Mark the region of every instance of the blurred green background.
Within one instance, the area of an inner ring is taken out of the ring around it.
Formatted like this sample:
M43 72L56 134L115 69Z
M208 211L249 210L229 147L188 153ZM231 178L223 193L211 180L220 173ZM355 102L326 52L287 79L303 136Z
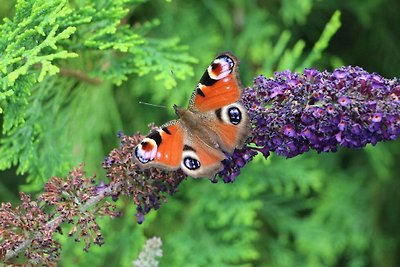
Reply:
M64 236L59 237L63 244L60 266L131 266L146 239L157 235L163 240L161 266L362 266L400 266L400 141L393 141L359 150L339 149L338 153L320 154L312 152L289 160L273 155L267 160L257 158L245 168L234 184L215 184L205 180L186 180L181 186L179 192L157 211L152 211L142 225L137 225L134 217L135 207L130 199L122 199L117 203L124 213L124 217L113 220L99 220L106 243L101 247L92 247L88 253L83 253L83 246ZM49 144L35 147L35 152L42 157L35 168L28 168L21 174L16 163L11 167L4 165L0 177L0 200L18 203L18 191L39 192L46 178L55 175L63 176L80 162L85 162L88 174L96 174L100 179L105 175L100 163L110 150L118 146L117 130L131 135L137 131L148 132L147 123L154 122L160 124L175 117L172 108L165 110L138 104L141 101L170 106L176 104L185 106L196 83L214 56L229 49L241 59L240 73L244 86L251 86L253 78L260 74L272 76L273 72L288 69L299 72L305 67L330 70L343 65L356 65L389 78L399 76L400 64L400 2L396 0L351 0L345 1L283 0L257 1L235 0L224 1L206 0L157 0L134 4L124 21L137 29L145 28L148 21L152 26L144 33L148 40L170 40L170 58L187 57L183 71L173 64L159 71L131 74L118 86L110 82L97 86L81 82L70 85L74 90L68 94L69 100L56 116L44 111L35 119L57 121L42 134ZM89 52L86 57L59 63L82 70L98 63L102 55ZM3 0L0 6L0 18L13 18L15 1ZM92 1L69 1L77 8ZM68 135L58 139L65 128L69 129ZM159 72L168 78L154 79ZM44 104L52 101L45 98ZM48 83L42 90L48 90Z

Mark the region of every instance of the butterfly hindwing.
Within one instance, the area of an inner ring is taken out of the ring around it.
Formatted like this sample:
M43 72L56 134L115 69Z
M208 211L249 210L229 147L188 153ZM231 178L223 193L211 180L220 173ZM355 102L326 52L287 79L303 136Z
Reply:
M186 139L185 141L186 143L183 149L181 165L181 169L187 174L195 178L204 177L213 178L216 173L220 172L223 168L221 161L226 158L224 154L219 150L214 147L209 146L198 137L194 137L194 140Z
M250 129L249 118L247 114L247 111L243 105L239 102L235 102L212 112L214 113L212 119L207 122L209 128L216 133L217 141L223 151L227 152L230 154L232 154L235 148L241 148L245 142L249 134Z

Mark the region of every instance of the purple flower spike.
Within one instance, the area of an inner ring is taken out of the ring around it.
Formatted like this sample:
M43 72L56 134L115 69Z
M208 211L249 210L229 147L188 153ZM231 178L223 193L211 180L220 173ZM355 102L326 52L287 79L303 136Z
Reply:
M303 75L287 71L275 73L274 77L269 79L262 76L255 77L253 87L246 88L243 93L242 100L249 112L253 125L252 136L249 142L256 146L247 146L244 150L236 151L231 158L235 159L246 153L252 153L247 163L253 158L255 151L261 152L265 158L272 152L285 157L293 157L313 149L319 152L336 152L338 146L353 148L360 148L369 143L375 145L378 141L393 140L400 136L400 85L397 79L390 80L384 78L377 74L371 74L358 67L342 67L330 73L326 71L320 72L314 69L305 69ZM237 165L227 161L224 171L220 173L224 181L233 182L232 176L237 173L243 164Z

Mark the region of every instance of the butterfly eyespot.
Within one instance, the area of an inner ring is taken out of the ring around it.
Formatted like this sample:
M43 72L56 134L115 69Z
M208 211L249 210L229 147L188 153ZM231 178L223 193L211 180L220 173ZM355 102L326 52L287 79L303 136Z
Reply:
M236 107L230 107L228 110L228 114L229 120L232 124L237 125L241 122L242 118L242 115L240 109Z
M135 149L135 155L139 162L143 163L144 164L149 162L150 161L154 160L155 157L157 152L158 146L155 140L149 138L145 138Z
M183 161L184 166L190 170L194 170L199 169L201 165L199 161L198 160L191 157L185 157Z
M232 72L234 65L234 64L233 60L229 57L224 55L219 57L215 59L211 65L209 67L206 72L203 76L200 82L200 83L205 85L208 86L212 85L217 81L222 79L226 77Z
M136 157L140 162L144 164L149 162L150 160L143 157L141 153L140 154L139 149L137 146L135 150L135 155Z

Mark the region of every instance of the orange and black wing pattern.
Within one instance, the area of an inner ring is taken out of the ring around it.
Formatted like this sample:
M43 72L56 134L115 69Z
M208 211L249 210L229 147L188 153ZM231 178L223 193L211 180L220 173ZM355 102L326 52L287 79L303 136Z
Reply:
M184 145L184 132L182 127L178 121L173 121L153 131L141 141L141 143L137 145L134 151L134 157L136 162L143 168L156 167L163 167L170 170L174 170L179 168L181 163L183 147Z
M216 57L206 70L192 95L192 97L189 105L189 109L194 111L203 112L214 110L238 101L241 96L241 85L238 77L238 67L239 61L231 52L225 52Z

